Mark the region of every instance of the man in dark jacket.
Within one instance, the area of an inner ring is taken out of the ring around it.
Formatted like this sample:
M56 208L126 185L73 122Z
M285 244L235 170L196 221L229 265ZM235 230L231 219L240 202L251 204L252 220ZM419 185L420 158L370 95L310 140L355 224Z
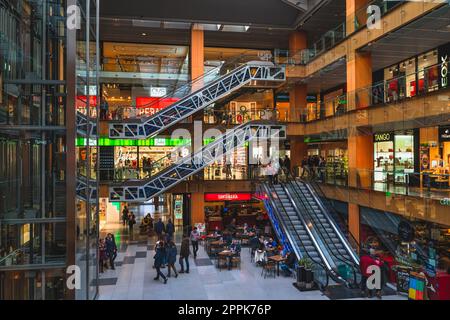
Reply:
M106 254L109 259L111 269L113 270L115 269L114 262L117 256L117 248L114 237L113 236L111 233L108 233L106 238L105 240Z
M165 228L164 223L163 223L161 218L160 217L158 221L155 225L154 229L157 235L158 239L158 240L162 240L162 234L165 230Z
M168 268L168 275L167 277L171 278L171 269L173 270L175 274L175 278L179 277L178 276L177 269L176 271L175 265L177 253L177 248L174 242L172 241L170 241L166 247L166 251Z
M189 244L190 240L188 235L186 233L183 237L181 245L180 252L179 263L181 267L181 269L180 273L189 273L189 259L190 251ZM186 265L186 272L184 269L183 259L185 261Z
M159 280L160 275L163 279L165 284L167 283L167 279L165 275L161 272L161 266L162 266L165 253L163 249L163 242L158 242L156 246L156 253L154 257L154 265L156 269L157 273L157 276L153 279L155 280Z
M171 219L169 219L167 224L165 228L167 235L167 241L171 241L173 239L173 235L175 230L174 224L173 224Z

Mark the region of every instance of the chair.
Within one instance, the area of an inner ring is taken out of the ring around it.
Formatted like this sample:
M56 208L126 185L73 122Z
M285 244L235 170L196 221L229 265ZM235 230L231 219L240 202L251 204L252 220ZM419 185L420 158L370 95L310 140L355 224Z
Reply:
M261 276L264 276L265 280L268 275L273 275L274 278L276 278L276 264L273 262L269 261L267 262L263 262L262 267L262 271Z
M240 253L239 253L231 258L231 262L233 267L235 266L239 268L240 271L241 267L241 260Z

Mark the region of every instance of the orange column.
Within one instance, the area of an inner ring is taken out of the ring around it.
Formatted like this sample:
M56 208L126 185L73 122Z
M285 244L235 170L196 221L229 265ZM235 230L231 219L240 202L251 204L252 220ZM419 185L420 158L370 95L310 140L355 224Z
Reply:
M289 47L290 55L292 56L298 51L307 48L307 37L305 32L301 31L293 31L289 36Z
M204 73L204 32L198 25L194 25L191 31L190 59L191 73L191 79L193 80L203 75Z
M357 27L365 24L367 22L363 20L367 18L366 10L364 10L368 3L368 0L346 0L346 34L349 35L355 31Z
M369 188L371 184L373 171L373 151L374 153L373 135L362 134L355 129L350 129L348 139L349 174L349 187L365 188Z
M306 114L307 94L307 86L304 84L296 84L289 92L289 118L290 122L301 122L302 116Z
M349 203L348 206L348 225L350 233L352 234L354 239L359 243L360 243L360 216L359 205L351 203Z
M191 224L193 225L196 223L204 223L205 221L204 204L204 193L202 192L191 193Z
M304 157L307 156L307 144L304 142L303 137L295 136L297 137L292 137L290 140L291 170L292 171L297 167L301 166L301 163Z
M356 52L347 56L347 82L348 110L360 109L368 107L370 104L370 97L372 81L372 59L370 53L360 53Z

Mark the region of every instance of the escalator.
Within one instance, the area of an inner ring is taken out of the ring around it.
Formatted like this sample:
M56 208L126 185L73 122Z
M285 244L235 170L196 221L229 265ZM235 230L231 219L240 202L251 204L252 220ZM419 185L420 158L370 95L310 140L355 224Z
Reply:
M231 154L235 148L240 147L247 143L254 142L265 139L286 139L286 130L285 126L275 124L265 121L253 121L236 127L219 136L212 142L206 145L201 149L192 154L186 155L173 155L171 159L166 159L166 164L157 171L150 172L150 177L145 180L130 180L117 186L111 186L109 190L110 201L137 202L145 202L165 192L179 183L187 179L215 161L221 159L225 156Z
M175 96L181 99L164 109L147 118L121 120L119 123L111 122L109 125L109 138L116 138L144 139L155 136L177 123L234 92L244 87L248 86L253 88L257 87L268 88L278 87L285 81L286 77L284 67L276 66L272 62L258 61L252 61L241 65L233 70L221 76L216 80L208 82L209 73L178 89L176 93L171 93L171 96Z
M344 283L350 287L356 287L360 280L359 265L359 258L356 250L351 246L347 236L343 233L334 220L311 187L304 182L293 179L289 179L285 184L286 188L295 202L300 207L300 213L308 223L310 227L318 236L317 241L323 245L323 250L330 260L330 264L337 274L344 279Z
M278 239L282 242L284 247L291 249L295 254L298 260L305 258L309 259L313 263L314 279L320 289L323 290L329 285L329 276L331 268L319 246L315 241L315 239L306 225L306 223L298 213L283 187L281 185L271 186L266 183L258 186L260 193L267 195L262 198L265 206L275 231L277 233Z

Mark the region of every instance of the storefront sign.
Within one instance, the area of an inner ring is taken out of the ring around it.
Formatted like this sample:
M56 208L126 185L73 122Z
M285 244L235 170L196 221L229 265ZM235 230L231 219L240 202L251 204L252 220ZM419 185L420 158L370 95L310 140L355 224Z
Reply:
M438 63L440 64L439 83L441 88L447 88L449 84L449 73L450 53L450 43L447 44L438 48L439 55L439 59Z
M450 127L440 127L439 130L439 137L441 142L446 141L450 141Z
M179 100L178 98L167 98L147 97L136 97L136 106L139 110L139 115L152 115L167 107L171 105Z
M397 284L397 292L401 293L408 294L409 290L409 275L410 277L409 269L400 267L398 267L397 270L397 278L396 276Z
M204 200L207 201L248 201L252 199L252 194L250 193L210 193L204 195Z
M394 133L392 132L386 132L384 133L378 133L374 134L374 142L381 142L390 141L394 141Z
M174 213L175 219L182 219L183 217L183 195L177 195L175 196L174 205Z
M406 242L411 242L414 238L414 228L408 222L404 221L403 221L399 223L398 228L398 234L401 241Z
M164 87L151 87L150 92L150 96L153 97L164 97L167 93L167 89Z

